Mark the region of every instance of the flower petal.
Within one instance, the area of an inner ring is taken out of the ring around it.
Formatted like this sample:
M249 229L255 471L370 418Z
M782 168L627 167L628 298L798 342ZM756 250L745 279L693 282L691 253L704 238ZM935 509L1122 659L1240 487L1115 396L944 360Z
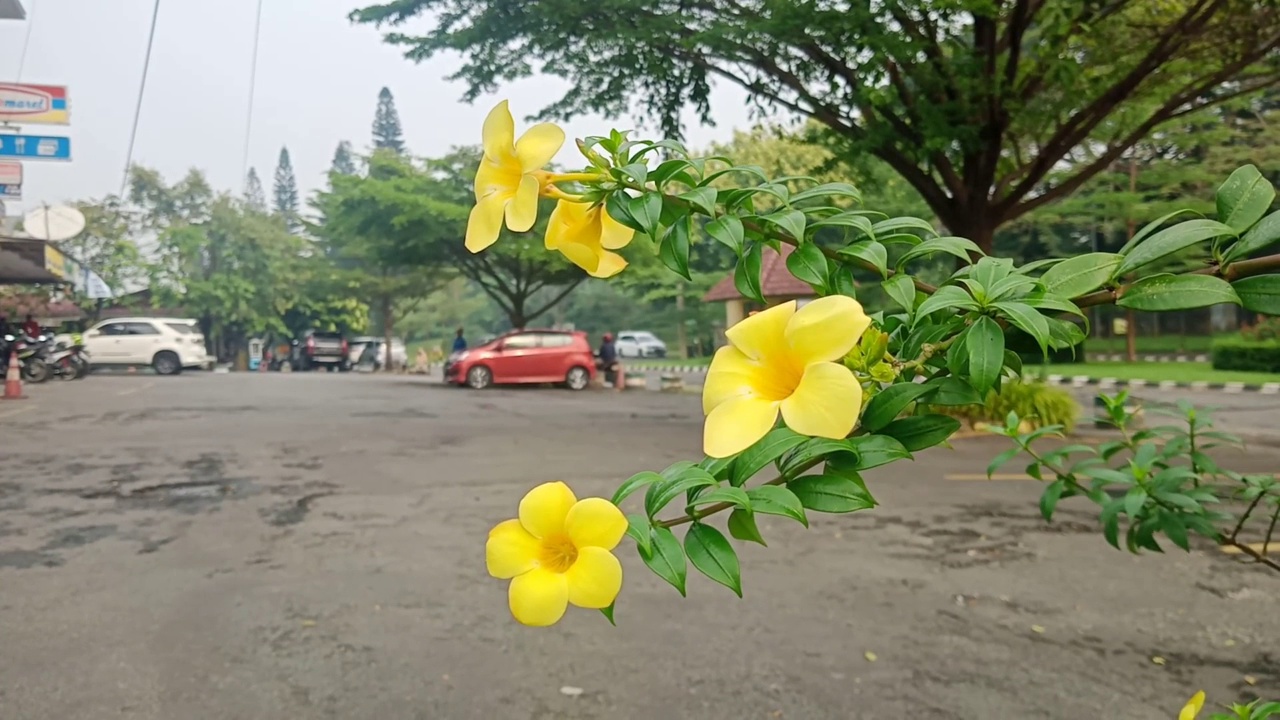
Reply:
M1195 720L1202 709L1205 701L1205 692L1199 691L1191 697L1181 710L1177 720Z
M802 367L815 362L831 362L839 360L849 352L872 322L857 301L846 296L834 295L816 299L801 307L789 320L785 329L785 337L795 361Z
M568 242L577 242L580 234L587 221L588 206L584 203L579 203L561 199L557 203L548 220L547 230L544 241L546 249L553 250Z
M480 200L471 210L467 226L465 241L465 246L471 253L478 253L492 245L498 238L501 228L504 211L509 199L509 195L499 193L491 195Z
M512 579L509 588L509 607L515 619L525 625L543 627L552 625L562 618L566 610L569 596L566 576L541 568L537 568Z
M485 157L478 167L474 185L476 200L479 201L494 193L500 192L505 193L509 197L518 187L521 177L518 166L514 160L506 164L502 164Z
M538 540L526 530L516 518L500 523L491 530L486 545L486 566L491 576L502 579L508 579L529 571L537 566L540 547Z
M806 368L799 384L792 395L781 403L781 410L784 421L791 430L803 435L836 439L844 439L854 428L861 408L862 388L851 370L839 363L823 362L810 365Z
M556 481L542 484L529 491L520 502L518 514L521 525L535 537L540 539L559 534L563 531L566 517L577 500L570 488L563 482Z
M749 316L731 327L725 333L729 342L749 358L757 360L773 357L786 352L785 339L785 330L789 321L796 313L796 301L790 301Z
M613 603L620 591L622 583L622 568L616 557L604 548L591 546L580 548L578 558L563 576L567 582L568 601L579 607L595 609L604 608Z
M603 248L609 250L616 250L626 247L634 237L634 230L623 225L612 218L605 209L599 208L601 227L600 241Z
M565 530L573 544L580 550L585 547L598 547L610 551L620 542L628 527L628 521L617 506L607 500L598 497L580 500L570 509L565 521Z
M520 163L522 172L527 173L540 169L547 165L564 144L565 132L556 125L549 123L541 123L531 127L515 142L514 151Z
M494 161L501 163L514 157L514 122L508 107L508 103L505 99L492 109L487 115L482 127L482 140L485 155Z
M749 447L769 432L777 420L779 403L752 397L736 397L721 403L708 414L704 426L704 454L714 458L729 457Z
M730 344L717 350L709 367L703 384L702 403L704 415L710 413L715 407L733 398L756 395L754 379L760 373L765 372L764 368L749 358Z
M568 241L560 244L556 247L566 258L589 274L595 276L600 270L603 251L599 251L579 242Z
M519 186L511 202L506 205L506 223L508 228L515 232L527 232L537 220L538 203L540 187L537 178L531 175L526 175L521 178Z
M588 273L593 277L603 279L609 278L621 272L628 264L627 260L622 256L616 253L602 250L599 256L599 261L595 272Z

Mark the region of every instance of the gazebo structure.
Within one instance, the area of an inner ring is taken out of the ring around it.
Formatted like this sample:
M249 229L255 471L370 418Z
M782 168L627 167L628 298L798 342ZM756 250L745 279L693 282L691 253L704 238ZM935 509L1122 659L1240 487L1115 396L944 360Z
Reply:
M762 306L756 301L743 297L736 288L732 273L711 288L703 297L703 302L725 302L725 329L729 328L746 317L749 313L777 305L791 300L798 300L800 305L818 296L807 283L792 276L786 266L786 258L793 250L791 245L783 245L781 254L767 247L763 250L761 268L761 288L766 304Z

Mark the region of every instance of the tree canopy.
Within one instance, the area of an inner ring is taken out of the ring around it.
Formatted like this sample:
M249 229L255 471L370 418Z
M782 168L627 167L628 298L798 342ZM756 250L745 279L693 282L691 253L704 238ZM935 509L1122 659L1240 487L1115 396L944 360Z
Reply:
M379 91L377 106L372 127L373 145L375 149L386 149L399 153L404 152L404 144L399 116L395 106L393 95L388 87L384 87Z
M295 175L287 147L282 147L279 155L279 159L274 178L273 206L275 211L284 221L291 231L300 228L299 212L299 192Z
M989 250L996 227L1072 193L1163 124L1280 82L1280 7L1267 0L950 0L893 0L877 3L824 0L611 0L579 4L550 0L397 0L353 11L353 21L396 27L427 13L436 21L423 35L391 30L385 38L417 62L446 51L461 52L465 61L453 77L466 83L469 101L538 70L569 80L569 91L540 110L543 118L563 118L582 113L624 114L639 105L657 118L666 134L679 134L682 112L691 104L704 121L711 119L711 83L724 82L744 88L757 108L813 118L829 129L833 149L843 156L875 155L910 183L947 227Z

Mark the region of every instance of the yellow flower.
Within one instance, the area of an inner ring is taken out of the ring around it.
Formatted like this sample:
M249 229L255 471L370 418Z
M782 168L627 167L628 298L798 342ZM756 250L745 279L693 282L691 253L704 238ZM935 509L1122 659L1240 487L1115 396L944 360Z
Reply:
M491 530L486 545L486 563L489 573L496 578L510 579L509 604L513 616L521 623L532 626L550 626L565 614L568 602L580 607L599 609L611 605L621 589L622 567L610 551L620 542L628 526L626 518L614 504L602 498L578 499L564 482L550 482L535 487L519 502L518 519L504 521Z
M798 310L794 300L748 317L726 331L729 345L718 350L710 365L703 389L703 410L707 416L704 428L704 453L714 458L729 457L751 446L771 430L780 412L788 427L799 434L837 439L846 437L854 428L861 406L862 388L852 372L840 362L872 323L858 302L846 296L829 296L812 301Z
M1191 697L1181 710L1177 720L1195 720L1203 707L1205 700L1205 692L1199 691Z
M611 251L623 248L633 239L634 231L620 224L609 215L602 205L592 205L561 199L550 216L545 242L545 248L558 251L593 277L608 278L622 271L628 263L621 255Z
M527 232L536 221L539 195L548 175L542 169L560 149L565 139L564 132L554 124L544 123L531 127L516 141L513 120L506 101L502 101L487 115L482 132L484 153L475 180L476 205L470 213L465 241L466 248L476 254L496 242L505 214L506 226L514 232Z

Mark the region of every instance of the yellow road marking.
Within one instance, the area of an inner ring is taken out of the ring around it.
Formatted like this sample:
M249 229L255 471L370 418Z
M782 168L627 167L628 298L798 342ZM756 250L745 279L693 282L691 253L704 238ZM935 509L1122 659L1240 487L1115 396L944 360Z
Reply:
M12 417L24 412L26 412L35 409L36 405L33 403L15 408L6 412L0 412L0 419Z
M133 394L152 387L155 383L148 383L143 385L118 392L118 395L121 396Z
M1024 474L1004 474L998 473L994 474L989 477L984 473L973 473L969 474L961 473L956 474L944 474L944 480L951 481L1032 481L1036 479Z
M1243 545L1260 554L1280 553L1280 542L1272 542L1266 545L1264 550L1264 543L1259 542L1257 543L1248 543ZM1219 547L1224 554L1241 554L1244 552L1240 547L1224 545Z

